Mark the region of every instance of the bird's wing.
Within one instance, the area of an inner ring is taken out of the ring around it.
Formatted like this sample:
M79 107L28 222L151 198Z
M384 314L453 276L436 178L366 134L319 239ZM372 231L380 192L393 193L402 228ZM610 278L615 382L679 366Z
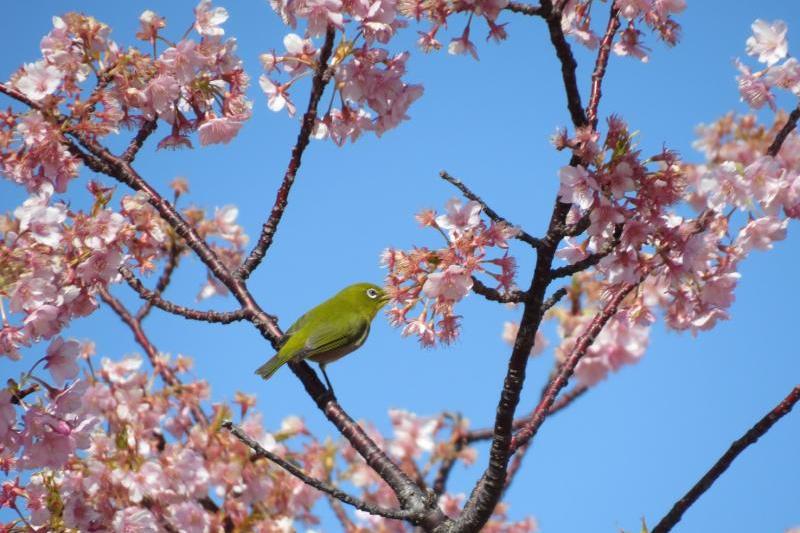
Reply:
M296 357L303 358L308 358L331 352L346 346L352 346L354 350L363 343L369 331L369 322L359 315L350 313L340 315L316 327L314 332L309 335L302 350Z

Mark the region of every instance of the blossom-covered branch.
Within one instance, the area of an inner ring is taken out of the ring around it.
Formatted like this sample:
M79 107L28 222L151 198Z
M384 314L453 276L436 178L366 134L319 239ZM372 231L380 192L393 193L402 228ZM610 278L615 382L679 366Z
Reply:
M731 465L736 458L748 447L756 442L769 431L772 426L791 411L794 406L800 401L800 385L798 385L775 407L762 418L740 438L733 442L729 448L695 485L690 489L652 529L650 533L668 533L680 521L683 515L713 484Z
M514 238L525 242L535 248L541 245L541 241L510 222L488 206L480 197L469 189L462 181L443 170L439 175L443 179L457 188L468 199L478 203L489 218L496 223L501 223L514 228L517 230Z
M304 483L317 489L340 501L370 514L398 520L402 520L414 518L414 512L401 509L388 509L377 505L373 505L354 497L339 489L325 482L310 476L294 465L266 449L244 431L229 420L222 421L222 427L226 428L238 439L253 450L257 457L265 457L296 477Z

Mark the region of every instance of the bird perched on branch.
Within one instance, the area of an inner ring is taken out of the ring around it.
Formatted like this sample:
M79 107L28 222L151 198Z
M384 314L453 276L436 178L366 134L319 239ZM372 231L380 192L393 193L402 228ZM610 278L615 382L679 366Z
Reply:
M370 283L356 283L345 288L335 295L302 315L286 332L284 340L278 352L268 362L256 369L256 374L267 380L283 365L288 362L309 359L319 364L329 390L333 395L333 390L325 370L326 365L341 358L362 346L368 336L371 323L377 313L388 301L389 297L381 287Z

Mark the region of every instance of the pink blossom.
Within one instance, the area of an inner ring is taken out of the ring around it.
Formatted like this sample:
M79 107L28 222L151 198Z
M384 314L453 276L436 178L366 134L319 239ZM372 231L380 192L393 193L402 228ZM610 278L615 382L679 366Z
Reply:
M559 196L563 202L575 204L584 210L588 210L593 204L595 200L595 193L600 189L594 177L582 166L577 166L568 166L562 167L559 171L560 183Z
M15 85L18 90L33 101L40 101L57 90L61 83L64 77L64 73L54 66L47 64L44 60L33 63L26 64L23 70L23 74L16 80Z
M20 221L20 230L24 232L29 231L34 240L41 244L52 247L58 246L62 239L62 225L66 219L66 206L61 203L52 206L48 206L49 198L49 193L44 193L37 196L29 197L23 204L14 211L14 216Z
M113 528L114 533L159 533L159 528L156 519L150 511L139 507L127 507L117 511L114 515L111 525Z
M211 522L209 517L205 510L197 503L193 501L184 501L184 502L173 504L168 507L166 514L171 525L179 531L187 533L209 533L211 526Z
M632 56L637 58L644 63L648 62L647 48L641 44L641 40L642 32L636 29L633 25L629 25L626 29L622 31L617 42L615 42L612 49L617 55L624 56Z
M448 44L448 53L452 55L459 55L469 53L475 60L479 60L476 48L473 42L469 39L470 27L468 24L459 38L455 38Z
M435 220L439 227L448 231L451 239L455 239L477 227L480 222L480 218L481 206L478 202L470 201L465 204L458 198L452 198L445 205L446 214L438 216Z
M788 51L788 43L786 39L787 28L785 23L781 20L777 20L771 23L758 19L751 25L754 34L746 40L746 51L748 55L754 56L758 55L758 61L764 63L770 66L776 63L787 55Z
M144 497L156 497L166 489L167 478L165 477L161 467L157 462L151 461L147 461L137 469L139 470L122 473L118 471L119 483L129 491L129 497L131 502L140 503Z
M224 28L218 27L228 19L228 13L223 7L211 8L211 0L201 0L194 10L195 16L195 21L194 26L197 32L202 35L208 37L220 36L224 34Z
M158 57L158 63L166 67L171 77L175 78L179 84L188 84L197 76L197 71L203 67L207 61L199 50L195 42L191 40L184 39L180 41L173 47L168 48Z
M742 101L746 102L752 109L760 109L766 102L772 110L776 109L774 97L770 90L770 86L766 83L764 78L761 73L752 74L749 68L737 60L736 64L741 74L737 78L739 85L739 90Z
M177 100L180 95L180 86L177 81L172 75L162 74L150 81L145 90L146 95L150 106L161 118L166 118L171 120Z
M202 122L198 128L201 145L217 144L221 143L226 144L232 140L237 134L243 125L243 121L224 116L222 117L211 117Z
M407 323L404 327L401 334L404 336L417 336L422 346L429 347L433 346L435 344L436 334L432 322L426 320L425 313L419 317L409 321Z
M449 265L445 271L432 273L427 278L422 289L426 296L433 298L439 298L449 301L459 301L470 292L473 284L472 279L470 275L463 266L455 265Z
M431 452L434 447L434 436L439 427L439 421L434 418L423 418L404 410L396 409L390 409L389 414L394 429L395 437L389 446L389 451L398 458L417 458L424 452Z
M275 112L280 112L285 106L290 116L294 116L296 108L292 101L290 100L288 92L288 84L279 85L274 82L265 75L262 75L259 79L259 83L263 91L268 97L268 105L269 109Z
M143 11L139 18L140 24L140 29L136 34L136 38L153 43L154 43L158 35L158 31L166 26L165 19L149 9L144 11Z
M556 257L564 260L571 264L586 258L588 255L586 248L586 243L578 243L574 238L566 237L563 242L564 246L555 252Z
M16 423L17 417L14 405L11 403L12 395L10 391L6 389L2 389L0 392L0 443L5 443L9 433L13 431L13 428Z
M773 242L785 239L788 223L788 219L780 220L771 216L766 216L751 221L740 231L736 241L737 247L745 254L754 248L761 250L770 250L773 246Z
M79 367L76 360L80 350L80 345L76 340L72 339L65 341L59 336L52 340L47 350L46 361L45 368L49 370L54 379L57 384L62 385L66 380L75 378L78 375Z
M298 14L308 19L307 34L311 36L316 36L324 34L329 24L341 29L343 28L344 18L342 11L342 4L341 0L304 0L303 6Z

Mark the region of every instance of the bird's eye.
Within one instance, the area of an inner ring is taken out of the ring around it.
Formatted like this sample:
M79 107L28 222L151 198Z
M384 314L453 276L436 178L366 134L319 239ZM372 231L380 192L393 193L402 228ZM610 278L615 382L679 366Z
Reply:
M372 299L376 299L378 297L378 293L375 289L371 288L366 291L367 296Z

